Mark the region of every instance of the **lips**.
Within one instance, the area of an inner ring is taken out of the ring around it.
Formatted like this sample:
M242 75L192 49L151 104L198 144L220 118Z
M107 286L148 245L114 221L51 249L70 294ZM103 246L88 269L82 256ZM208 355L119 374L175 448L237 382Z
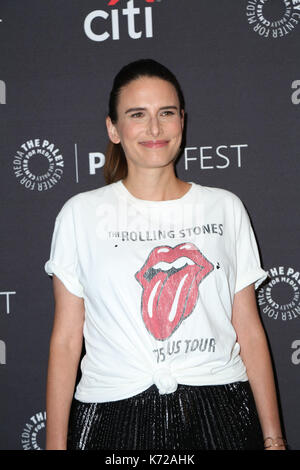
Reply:
M140 144L148 148L160 148L166 146L168 143L168 141L164 140L158 140L154 141L146 141L140 142Z
M149 255L144 265L135 275L136 278L143 288L142 297L142 315L145 325L148 330L156 339L164 340L171 336L185 318L187 318L194 310L198 297L198 286L203 280L214 268L212 264L206 259L194 244L190 243L185 243L177 245L173 248L169 246L160 246L153 249Z

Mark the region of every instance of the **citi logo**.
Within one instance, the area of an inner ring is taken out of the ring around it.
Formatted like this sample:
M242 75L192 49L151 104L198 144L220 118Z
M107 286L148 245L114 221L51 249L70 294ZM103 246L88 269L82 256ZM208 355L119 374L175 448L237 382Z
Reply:
M6 104L6 85L4 81L2 80L0 80L0 104Z
M5 365L6 363L6 345L4 341L2 340L0 340L0 365Z
M127 28L128 36L133 39L139 39L143 37L149 38L153 38L153 30L152 7L148 6L141 8L135 7L134 0L129 0L126 7L121 10L113 9L108 12L104 10L94 10L87 15L84 21L84 31L87 37L93 41L100 42L106 41L110 38L113 40L120 40L120 23L122 20L126 22L127 17ZM136 17L139 17L139 24L143 23L143 28L141 31L136 25ZM107 4L112 6L118 3L120 0L112 0ZM151 3L154 1L146 0L147 3Z

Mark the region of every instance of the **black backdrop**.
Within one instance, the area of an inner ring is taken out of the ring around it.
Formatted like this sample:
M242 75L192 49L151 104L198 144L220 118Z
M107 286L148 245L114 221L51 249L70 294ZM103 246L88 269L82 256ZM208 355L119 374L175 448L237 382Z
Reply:
M185 149L177 165L177 175L184 180L228 189L240 196L249 212L258 239L264 269L269 271L270 281L257 292L261 316L269 341L274 363L284 429L291 448L300 449L299 401L300 335L299 322L300 310L299 289L300 285L299 230L299 134L300 90L299 50L300 30L300 0L155 0L84 0L0 0L0 144L1 166L0 178L1 204L0 341L0 449L43 449L45 444L45 389L49 339L53 317L52 283L43 270L49 253L54 220L63 203L74 194L105 185L102 170L107 139L104 122L112 79L121 66L137 58L150 57L162 62L176 73L185 93L188 120Z

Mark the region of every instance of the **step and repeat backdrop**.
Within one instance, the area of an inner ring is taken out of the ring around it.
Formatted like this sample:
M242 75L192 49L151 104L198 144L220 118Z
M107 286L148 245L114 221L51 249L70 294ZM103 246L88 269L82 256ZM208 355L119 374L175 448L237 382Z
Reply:
M77 193L104 186L103 170L107 140L105 121L109 94L114 76L124 64L140 58L154 58L174 71L182 85L186 100L187 124L185 146L176 168L178 177L204 185L228 189L240 197L249 212L259 245L263 267L269 274L269 279L257 292L257 301L272 353L283 428L291 449L300 449L300 297L299 212L300 76L299 55L300 33L300 0L63 0L0 0L0 148L1 164L0 180L1 202L0 339L0 448L11 450L39 450L45 448L45 395L48 352L54 309L51 278L44 273L44 263L48 260L55 217L66 200Z

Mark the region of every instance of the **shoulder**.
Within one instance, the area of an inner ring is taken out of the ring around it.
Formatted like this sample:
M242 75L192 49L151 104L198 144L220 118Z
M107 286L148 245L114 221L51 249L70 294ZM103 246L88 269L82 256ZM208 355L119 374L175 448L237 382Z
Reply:
M211 201L214 203L218 203L222 205L231 205L238 208L243 207L243 203L238 195L229 190L217 187L202 186L202 185L194 183L198 192L199 196L203 197L209 201Z
M72 196L64 202L56 218L67 217L73 215L83 214L86 211L91 207L94 207L101 202L109 200L111 196L112 184L110 184L99 188L78 193Z

